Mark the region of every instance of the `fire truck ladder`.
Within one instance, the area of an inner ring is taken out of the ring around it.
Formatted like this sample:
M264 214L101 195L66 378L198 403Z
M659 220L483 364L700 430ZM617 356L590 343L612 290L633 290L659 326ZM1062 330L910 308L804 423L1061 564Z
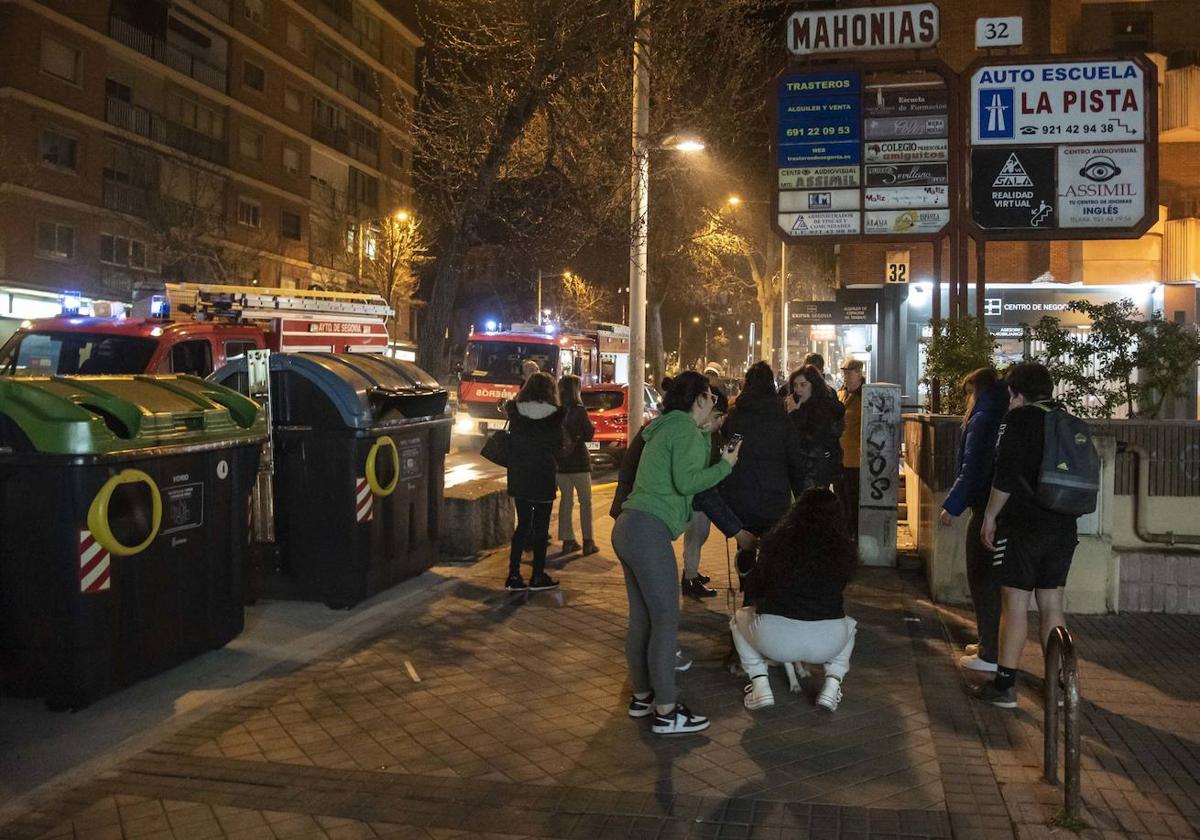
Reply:
M388 319L394 315L394 311L381 296L372 294L303 290L272 290L251 286L182 283L166 285L173 312L190 311L209 318L224 317L258 319L272 318L287 314L306 315L330 315L374 321Z

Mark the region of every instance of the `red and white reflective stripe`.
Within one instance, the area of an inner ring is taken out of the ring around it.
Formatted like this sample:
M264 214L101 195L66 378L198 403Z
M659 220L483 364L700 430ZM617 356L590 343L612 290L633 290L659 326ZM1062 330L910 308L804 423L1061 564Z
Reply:
M111 589L111 565L109 552L103 548L87 530L80 530L79 535L79 568L80 590L82 594L93 594Z
M373 497L365 477L356 478L356 522L360 523L373 521Z

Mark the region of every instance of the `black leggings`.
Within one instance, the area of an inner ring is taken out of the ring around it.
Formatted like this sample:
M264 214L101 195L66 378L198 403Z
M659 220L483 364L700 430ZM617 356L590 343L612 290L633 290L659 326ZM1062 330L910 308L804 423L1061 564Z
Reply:
M514 499L517 518L517 524L513 535L510 552L509 576L519 574L522 552L527 549L533 549L533 576L544 573L546 556L549 539L549 527L553 502L539 502L520 499Z

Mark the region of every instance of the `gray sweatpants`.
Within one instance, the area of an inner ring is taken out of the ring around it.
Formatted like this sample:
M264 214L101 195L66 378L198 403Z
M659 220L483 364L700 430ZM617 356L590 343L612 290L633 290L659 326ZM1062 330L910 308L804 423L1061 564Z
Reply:
M612 545L622 565L629 602L629 617L625 649L634 693L654 692L654 702L659 705L675 704L676 700L675 671L679 617L679 584L670 531L658 517L641 511L626 509L619 515L612 532Z
M578 494L582 536L584 540L591 540L593 535L591 479L591 474L587 472L580 473L557 473L557 484L560 492L558 526L558 536L560 540L571 541L575 539L572 520L574 503L574 495Z
M683 578L694 579L699 573L701 550L710 535L710 521L706 514L698 511L693 511L691 520L684 534L683 563Z

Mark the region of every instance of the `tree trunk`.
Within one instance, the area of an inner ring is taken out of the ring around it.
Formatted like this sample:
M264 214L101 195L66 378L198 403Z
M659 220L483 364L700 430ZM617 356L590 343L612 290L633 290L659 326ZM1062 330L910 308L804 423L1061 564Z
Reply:
M445 334L452 314L457 294L460 266L462 258L461 247L456 239L439 257L432 290L418 344L417 364L440 381L444 381L449 371Z
M752 348L752 362L760 360L772 361L775 338L777 294L773 294L772 290L764 288L764 284L759 284L757 288L757 295L762 323L761 335L762 351Z
M652 380L656 387L662 380L665 375L665 364L661 312L662 300L650 302L648 316L646 320L647 328L647 348L646 359L650 364ZM630 371L631 383L635 382L635 371Z

